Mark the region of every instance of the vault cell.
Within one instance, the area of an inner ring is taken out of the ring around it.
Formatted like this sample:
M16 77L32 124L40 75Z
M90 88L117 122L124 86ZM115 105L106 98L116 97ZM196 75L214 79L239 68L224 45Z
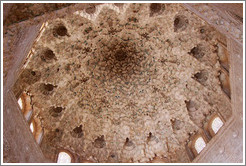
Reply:
M47 48L43 50L40 57L42 61L46 62L50 62L55 59L56 59L55 53L51 50L51 49Z
M84 133L83 135L82 125L75 127L71 132L71 136L75 138L79 138L83 137Z
M106 143L104 139L104 135L101 136L96 138L94 142L94 146L97 148L104 148L106 145Z
M60 25L55 26L53 30L53 35L56 37L60 36L64 36L68 35L68 33L67 28L62 24L58 24Z
M176 15L174 19L174 23L173 24L174 28L174 32L177 32L184 31L187 27L189 23L189 21L187 17L183 15Z
M61 115L63 108L61 107L54 107L54 106L50 108L49 111L50 115L54 117L57 117Z

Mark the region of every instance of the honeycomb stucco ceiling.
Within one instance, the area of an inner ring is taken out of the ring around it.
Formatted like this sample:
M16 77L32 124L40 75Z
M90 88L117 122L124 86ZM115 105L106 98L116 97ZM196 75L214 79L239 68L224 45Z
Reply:
M32 104L35 117L40 119L44 132L44 137L40 147L47 157L54 158L58 149L65 148L85 159L92 159L97 162L147 162L157 156L167 159L171 162L190 162L185 149L185 144L191 134L202 128L206 116L214 112L219 112L227 120L231 115L231 104L221 88L218 74L221 69L216 49L221 35L205 22L178 4L160 4L156 5L144 4L126 4L118 6L111 4L103 4L89 10L76 12L72 15L49 21L45 30L38 42L33 47L34 53L15 86L15 90L20 89L28 91L32 98Z

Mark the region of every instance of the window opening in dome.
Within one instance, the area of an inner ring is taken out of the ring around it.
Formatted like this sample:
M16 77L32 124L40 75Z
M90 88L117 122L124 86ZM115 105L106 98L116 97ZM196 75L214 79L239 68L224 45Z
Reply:
M22 101L21 97L20 99L19 97L18 103L21 109L23 108Z
M33 133L34 131L33 121L30 125L31 132Z
M68 153L64 152L60 152L58 156L57 163L71 163L71 157Z
M217 118L213 118L215 119L213 120L211 125L213 132L214 130L215 135L223 125L224 124L220 118L219 117L215 117Z
M196 140L195 144L195 148L198 154L203 150L206 145L206 144L203 138L201 137L200 137Z

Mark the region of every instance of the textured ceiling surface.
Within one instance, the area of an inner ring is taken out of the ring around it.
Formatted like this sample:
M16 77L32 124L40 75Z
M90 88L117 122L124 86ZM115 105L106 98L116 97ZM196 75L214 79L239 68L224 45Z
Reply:
M8 17L4 23L5 25L9 25L33 18L39 16L43 15L45 13L54 11L60 9L64 8L71 5L72 4L66 3L19 3L11 4L12 3L6 5L11 5Z
M218 40L224 40L222 36L202 20L178 4L126 4L122 5L104 4L60 18L48 22L46 29L39 40L34 46L32 50L34 54L16 82L14 92L25 90L31 95L34 116L39 119L44 130L44 137L40 146L45 155L54 160L58 149L67 149L85 159L97 162L147 162L157 156L165 159L170 162L190 162L185 149L185 144L191 134L202 128L207 115L218 111L227 120L231 115L231 106L228 98L221 88L219 77L221 66L218 59Z

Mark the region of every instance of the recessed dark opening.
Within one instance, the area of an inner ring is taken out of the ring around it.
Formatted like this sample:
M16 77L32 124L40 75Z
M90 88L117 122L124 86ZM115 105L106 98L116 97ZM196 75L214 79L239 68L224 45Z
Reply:
M51 60L55 58L55 55L53 51L49 49L46 49L41 56L41 59L44 61Z
M54 29L54 36L64 36L68 34L67 29L64 25L60 25Z
M62 107L57 107L55 108L54 109L55 114L56 113L60 113L62 111Z
M125 145L126 146L133 146L135 144L133 142L128 139L130 138L126 138Z
M158 3L152 3L150 6L151 16L155 13L159 13L160 12L162 8L162 4Z
M137 18L135 17L129 17L128 20L130 22L135 22L135 23L139 22Z
M201 46L195 46L197 47L193 47L190 52L187 53L193 56L197 59L199 59L203 58L204 54L205 55L201 48L199 47Z
M49 113L52 115L50 116L56 117L60 116L63 109L62 107L51 107L49 111Z
M186 29L189 22L187 18L186 17L182 15L179 15L175 17L174 22L174 32L181 31L185 30Z
M208 73L207 72L202 70L203 71L198 72L195 74L193 75L195 76L191 77L200 83L204 85L208 78Z
M147 138L147 141L150 141L152 137L152 133L150 131L149 134Z
M31 73L34 77L36 74L36 72L35 71L31 71Z
M127 55L125 51L121 50L120 50L116 52L115 56L116 60L121 61L125 60L127 57Z
M52 91L54 88L55 87L51 84L44 84L44 89L48 91Z
M82 125L79 126L74 128L71 132L72 137L77 138L81 138L83 135Z
M103 148L106 144L104 139L104 135L102 135L102 136L97 138L96 140L95 138L94 146L97 148Z
M90 5L89 7L85 9L86 13L91 14L95 13L96 9L95 5Z
M77 133L77 134L82 132L82 125L79 126L73 129L74 132Z
M178 18L175 18L174 22L174 26L177 27L178 26L180 22L180 18L176 17Z
M200 30L200 33L204 33L205 31L202 27Z
M128 143L129 142L129 138L126 138L126 143Z

